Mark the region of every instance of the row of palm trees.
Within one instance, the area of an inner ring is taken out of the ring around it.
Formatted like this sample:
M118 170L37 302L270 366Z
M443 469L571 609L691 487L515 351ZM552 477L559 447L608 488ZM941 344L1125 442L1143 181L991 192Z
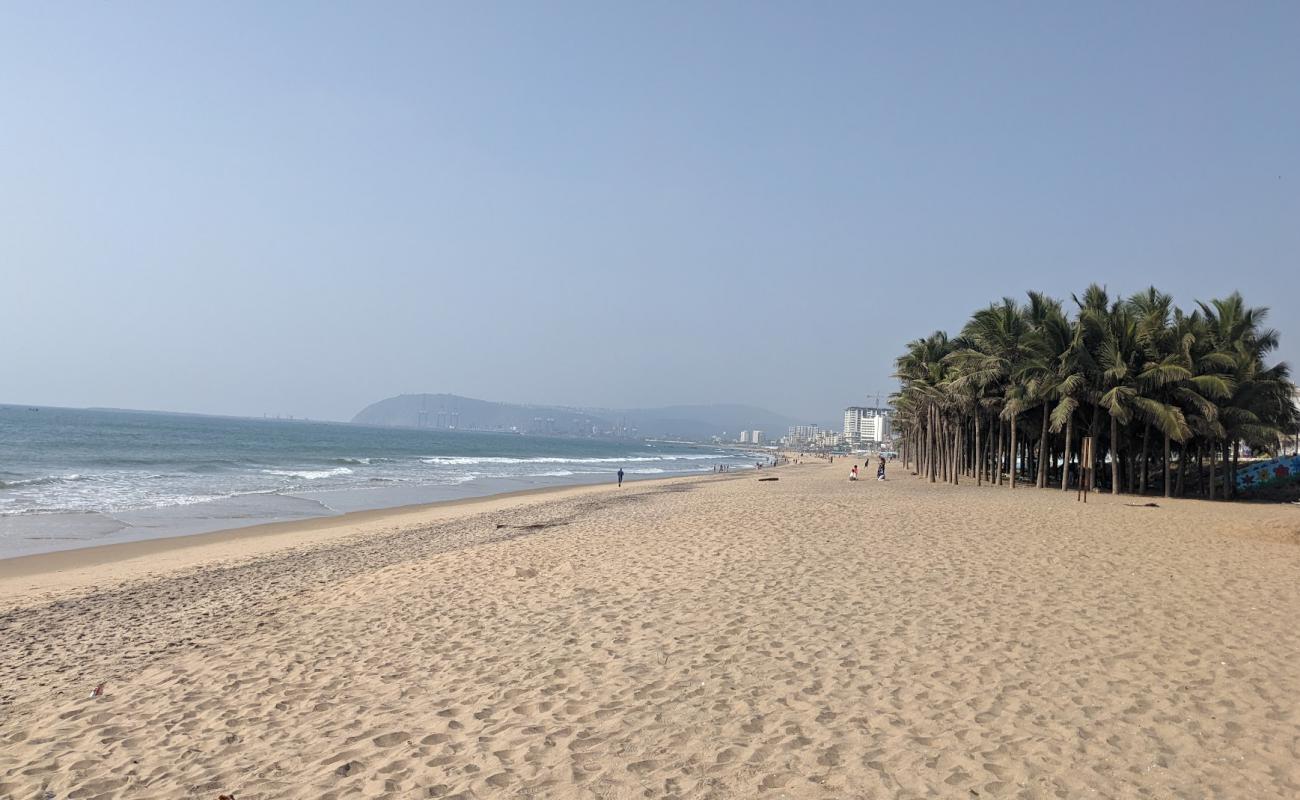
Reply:
M1188 314L1153 287L1125 299L1112 299L1104 288L1094 284L1074 300L1070 313L1059 300L1031 291L1025 304L1008 298L975 312L955 339L942 332L911 342L895 364L901 390L893 396L895 437L908 467L933 482L970 480L1014 487L1020 482L1074 489L1081 475L1089 475L1090 487L1139 493L1162 490L1165 496L1233 497L1242 444L1256 451L1276 452L1281 438L1295 435L1300 418L1294 403L1295 391L1286 363L1265 363L1278 344L1278 333L1263 326L1268 309L1248 307L1239 293L1203 304ZM1078 463L1082 437L1092 437L1092 463Z

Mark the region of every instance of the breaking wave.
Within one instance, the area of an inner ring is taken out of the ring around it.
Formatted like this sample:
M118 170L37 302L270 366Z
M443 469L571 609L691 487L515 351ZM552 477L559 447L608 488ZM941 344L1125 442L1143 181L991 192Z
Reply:
M455 465L468 466L484 464L589 464L612 463L659 462L685 460L721 460L719 455L693 454L667 454L660 456L586 457L538 457L524 458L477 456L435 456L422 458L423 463L434 465Z
M276 470L264 469L260 471L264 474L308 480L313 480L344 475L353 474L353 470L347 467L338 467L333 469L321 470Z
M37 478L23 479L8 481L0 481L0 489L13 489L25 487L32 487L63 483L84 480L83 476L79 474L72 474L60 476L45 476Z

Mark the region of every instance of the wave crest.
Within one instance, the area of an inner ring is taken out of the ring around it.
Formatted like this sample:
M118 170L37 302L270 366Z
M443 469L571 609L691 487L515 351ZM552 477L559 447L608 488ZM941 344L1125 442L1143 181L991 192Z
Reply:
M433 465L458 465L469 466L483 464L596 464L607 463L611 464L689 460L718 460L724 457L719 455L689 454L666 454L661 456L588 457L556 457L546 456L525 458L481 456L431 456L420 459L423 463Z
M353 470L347 467L338 467L325 470L276 470L264 469L260 471L264 474L308 480L315 480L330 477L353 474Z
M0 489L9 489L33 486L40 486L74 481L87 480L81 474L71 474L62 476L45 476L37 478L23 479L8 481L0 481Z

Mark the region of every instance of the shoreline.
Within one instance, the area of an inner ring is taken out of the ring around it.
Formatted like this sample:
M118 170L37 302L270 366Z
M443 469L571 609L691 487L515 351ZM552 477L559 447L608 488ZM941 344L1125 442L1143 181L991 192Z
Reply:
M321 544L344 538L387 530L443 522L476 514L518 508L529 504L620 491L618 486L607 481L599 483L567 483L420 503L352 511L339 514L265 522L191 534L181 534L94 545L0 558L0 602L29 591L73 588L78 585L89 585L97 576L94 571L143 558L153 558L150 574L204 565L221 558L254 557L302 545ZM748 472L674 475L625 481L625 488L724 478L737 479ZM38 585L26 583L39 579Z
M602 485L612 480L608 475L544 479L506 477L477 480L461 484L417 486L400 488L352 487L324 489L302 488L284 492L257 492L240 496L222 497L193 504L112 512L57 512L41 514L0 516L0 534L8 537L0 551L0 564L20 558L163 539L190 537L293 522L308 523L347 517L364 512L397 510L556 489ZM44 532L39 528L24 532L23 526L47 525L53 520L71 521L81 526L92 524L92 520L106 520L119 526L100 532L88 532L72 537L56 535L62 531ZM230 503L247 501L251 497L278 502L282 507L225 515L220 512L230 510ZM656 476L627 475L624 484L711 473L671 472ZM14 541L42 541L60 544L46 549L13 547ZM302 504L292 509L288 504Z

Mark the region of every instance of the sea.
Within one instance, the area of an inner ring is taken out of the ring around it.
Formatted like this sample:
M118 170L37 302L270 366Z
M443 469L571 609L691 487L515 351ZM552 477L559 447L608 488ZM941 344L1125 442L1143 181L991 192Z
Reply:
M339 423L218 417L164 413L0 405L0 558L113 543L207 532L277 521L332 516L348 512L442 501L559 485L611 482L620 467L629 479L710 473L723 464L732 470L752 469L762 455L699 445L662 442L540 436L447 430L387 428Z

